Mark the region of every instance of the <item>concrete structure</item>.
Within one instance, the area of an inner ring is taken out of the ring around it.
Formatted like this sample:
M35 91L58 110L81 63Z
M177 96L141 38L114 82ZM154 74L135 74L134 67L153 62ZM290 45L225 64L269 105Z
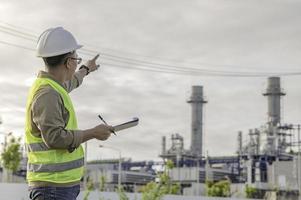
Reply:
M267 180L268 178L267 184L271 186L271 185L280 190L298 190L297 176L297 170L296 165L298 164L293 162L295 161L281 161L277 160L272 163L272 164L267 166Z

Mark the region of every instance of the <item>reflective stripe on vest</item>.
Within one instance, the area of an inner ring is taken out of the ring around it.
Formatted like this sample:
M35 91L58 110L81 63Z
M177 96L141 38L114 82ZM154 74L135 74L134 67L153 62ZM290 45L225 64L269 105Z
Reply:
M30 144L25 144L26 148L28 152L42 151L46 151L49 150L48 146L44 143L32 143Z
M41 137L37 137L32 134L31 119L31 105L37 91L42 87L46 86L50 86L59 93L63 101L64 107L68 110L69 114L69 118L65 129L70 130L77 130L77 122L76 117L72 103L68 93L63 87L54 81L50 79L46 78L37 78L37 79L32 86L28 97L26 111L26 127L25 125L26 133L25 138L26 146L28 157L27 178L29 182L38 181L42 181L58 183L65 183L78 181L82 178L83 174L84 154L83 149L81 145L70 154L67 150L61 149L50 149L43 141Z
M79 158L81 159L71 161L69 162L53 164L34 164L28 163L28 168L26 169L30 172L60 172L64 171L81 167L84 165L84 158Z

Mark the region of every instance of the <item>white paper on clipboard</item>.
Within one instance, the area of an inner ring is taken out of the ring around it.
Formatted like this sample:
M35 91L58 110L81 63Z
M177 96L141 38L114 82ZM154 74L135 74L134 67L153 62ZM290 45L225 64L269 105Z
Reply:
M117 125L113 127L115 132L126 129L133 127L138 125L139 121L139 119L137 118L133 118L132 120L121 124Z

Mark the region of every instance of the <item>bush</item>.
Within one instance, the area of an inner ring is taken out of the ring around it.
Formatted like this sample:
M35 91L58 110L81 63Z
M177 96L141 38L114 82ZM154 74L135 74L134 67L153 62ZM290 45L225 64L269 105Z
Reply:
M257 189L253 187L251 187L247 185L246 184L245 189L246 198L254 198L256 193L257 193Z
M157 183L153 181L149 183L141 189L142 195L142 200L161 200L164 195L169 194L178 194L178 193L180 189L180 185L178 184L173 184L168 174L168 171L174 167L173 162L169 160L168 160L166 164L166 168L164 172L163 173L158 175L159 177L159 182Z
M3 165L4 168L10 171L15 172L19 169L20 161L21 161L20 144L21 138L15 138L11 133L7 135L11 136L10 137L10 139L3 152L1 155L1 157Z
M260 190L256 188L249 186L246 184L245 189L246 198L260 199L264 198L266 191L262 190ZM277 191L277 190L278 189L274 190Z
M229 180L223 180L221 181L216 182L210 181L206 181L206 187L207 195L211 197L229 197L231 194L230 188L230 184L231 184Z

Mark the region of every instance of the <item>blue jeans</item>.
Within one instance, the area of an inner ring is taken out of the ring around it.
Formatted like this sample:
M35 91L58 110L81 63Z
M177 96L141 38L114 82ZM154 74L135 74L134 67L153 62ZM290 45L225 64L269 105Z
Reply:
M29 189L30 193L29 196L31 200L76 200L76 198L80 192L80 186L78 185L70 187L34 187Z

